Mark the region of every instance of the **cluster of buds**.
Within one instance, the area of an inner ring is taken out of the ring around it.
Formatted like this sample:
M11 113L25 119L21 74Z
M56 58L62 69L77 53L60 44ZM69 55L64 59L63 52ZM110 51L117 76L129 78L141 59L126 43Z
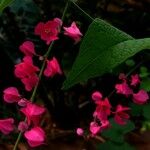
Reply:
M31 147L35 147L41 145L45 143L46 135L45 131L42 128L40 123L41 121L42 115L46 112L46 108L43 106L38 105L32 102L32 100L28 100L21 95L16 87L7 87L3 92L3 98L6 103L16 103L19 107L20 112L27 118L23 121L20 121L18 125L18 131L23 133L24 137L26 138L28 143ZM24 42L19 46L20 51L24 54L24 56L21 62L15 65L14 71L14 75L21 80L22 83L24 84L25 90L29 92L33 90L33 88L37 86L40 79L37 73L40 71L39 67L35 66L33 61L33 57L39 57L39 60L43 60L47 62L46 66L43 72L43 75L47 77L52 77L58 74L62 75L62 71L58 62L56 58L54 56L50 61L47 57L49 56L44 57L37 54L36 52L34 43L28 40ZM62 22L60 18L55 18L55 19L48 21L45 23L41 22L37 24L34 31L35 35L39 35L41 39L45 41L47 45L56 40L59 39L58 34L59 36L61 25L62 27ZM64 29L64 34L73 39L76 43L80 41L82 35L75 22L73 22L70 27L63 27ZM8 134L14 130L14 122L15 122L13 118L8 118L4 119L0 119L0 130L3 134L7 135Z
M126 125L127 121L130 117L128 113L128 111L131 109L127 106L123 106L122 104L119 104L115 107L117 108L113 108L110 102L108 97L104 98L103 97L101 92L97 91L96 91L91 95L92 99L96 105L96 108L93 114L93 120L90 124L89 131L90 129L90 134L91 136L95 136L100 133L104 130L110 128L111 126L110 122L109 121L109 117L113 115L114 116L114 120L117 124L122 125ZM138 87L140 83L141 82L138 74L132 75L131 76L129 80L127 78L125 75L126 74L120 74L119 77L121 83L116 84L115 86L116 94L120 94L126 96L124 97L130 99L135 103L141 105L147 103L149 96L147 92L143 89L139 89ZM82 128L78 128L76 131L79 136L83 136L84 135L84 131ZM134 92L137 91L138 90L138 92ZM114 110L116 111L111 111Z

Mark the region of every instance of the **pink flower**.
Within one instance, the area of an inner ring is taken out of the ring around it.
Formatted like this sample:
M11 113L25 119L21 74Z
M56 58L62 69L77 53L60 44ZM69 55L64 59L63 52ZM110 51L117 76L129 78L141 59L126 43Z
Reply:
M145 90L140 90L138 93L134 94L133 95L133 102L137 104L142 104L146 103L149 98L149 96Z
M10 87L6 89L2 92L4 93L3 96L5 102L10 103L18 102L21 98L21 97L17 89L18 88L12 87Z
M99 133L101 128L96 122L91 122L90 125L90 130L93 135L95 135Z
M23 98L18 101L18 105L22 107L26 107L28 103L32 103L30 101L24 98Z
M25 132L28 128L28 124L26 122L22 121L21 121L18 126L18 130L22 132Z
M5 119L1 119L0 122L0 130L2 133L7 135L8 134L14 130L14 119L12 118L9 118Z
M62 74L62 72L60 68L60 66L56 58L54 56L52 60L48 60L47 62L47 66L44 71L44 75L47 77L52 77L56 74L59 73L57 74Z
M16 77L21 78L25 78L33 75L40 70L39 69L39 68L33 65L33 62L31 57L27 56L25 58L24 56L23 62L19 63L20 64L15 65L15 71L14 72Z
M29 41L25 41L22 45L21 44L19 48L21 51L22 52L27 56L31 56L31 57L36 54L35 51L35 47L33 42Z
M41 145L44 144L45 138L45 133L43 129L39 127L35 127L30 130L25 132L24 135L27 140L29 145L32 147L36 147Z
M109 120L102 120L101 123L101 131L107 129L111 126Z
M30 76L27 78L25 78L21 79L22 83L25 85L25 89L28 91L31 91L36 85L39 81L39 77L35 74L31 76Z
M111 113L111 104L109 102L108 98L103 99L105 100L103 100L97 101L96 105L97 104L95 112L96 117L101 121L106 120L107 120L107 118Z
M120 84L116 84L115 87L117 91L117 93L124 94L122 95L128 96L132 94L134 92L132 90L125 81L124 82Z
M36 105L37 104L28 103L26 107L20 109L20 110L27 118L27 122L29 126L31 123L31 121L34 125L38 125L41 117L42 115L46 110L44 107Z
M59 18L55 18L54 20L49 21L45 23L42 22L38 23L36 27L35 28L35 34L40 36L42 40L44 40L48 46L52 41L59 39L58 38L59 28L61 27L62 23L62 22Z
M75 21L74 23L73 21L70 27L63 27L65 31L64 34L68 36L74 40L75 42L76 43L80 41L81 39L82 34L79 29L76 25Z
M114 118L115 122L121 125L125 125L127 120L129 119L129 115L125 112L131 109L127 107L123 107L122 105L117 105L117 106Z
M83 136L84 132L85 131L81 128L77 128L76 133L78 134L76 135Z
M15 70L14 72L16 77L20 78L22 82L25 86L25 88L27 91L31 91L33 87L35 87L39 80L39 79L36 73L39 71L39 68L33 65L32 58L28 56L26 56L25 58L24 56L23 62L19 63L20 64L15 65Z
M134 86L135 86L140 83L140 79L138 74L134 74L136 75L132 75L131 78L131 85Z
M99 91L95 91L92 95L92 99L95 101L101 100L102 99L102 95Z

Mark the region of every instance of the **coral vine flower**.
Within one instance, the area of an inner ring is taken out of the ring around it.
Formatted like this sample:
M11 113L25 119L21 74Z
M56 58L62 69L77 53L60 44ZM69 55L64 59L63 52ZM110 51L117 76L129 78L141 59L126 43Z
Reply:
M77 128L76 133L78 134L76 135L83 136L84 132L85 131L81 128Z
M95 101L101 100L102 99L102 95L99 91L95 91L92 95L92 99Z
M47 77L52 77L56 74L59 73L57 74L62 74L62 72L60 68L60 66L56 58L54 56L52 60L47 60L47 66L45 70L44 71L44 75Z
M28 103L26 107L20 109L20 110L27 118L27 122L29 126L31 123L31 121L34 125L38 125L41 117L42 115L46 110L44 107L36 105L37 104Z
M120 84L116 84L115 87L117 91L117 93L124 94L122 95L128 96L132 94L133 92L131 88L130 88L126 82L125 80L124 82Z
M131 109L130 108L122 106L123 105L117 105L117 106L114 118L115 122L121 125L125 125L127 120L129 119L129 115L125 112Z
M109 102L108 98L104 98L106 99L98 101L95 103L97 104L95 112L96 116L100 121L107 120L107 118L111 113L111 104Z
M19 121L18 129L19 131L24 132L28 129L28 124L26 122L22 121L20 123Z
M100 126L95 122L91 122L90 125L90 130L93 135L95 135L99 133L101 128L101 126Z
M138 74L134 74L136 75L132 75L131 78L131 85L134 86L135 86L140 83L140 79Z
M149 98L149 96L145 90L140 90L138 93L134 94L133 95L133 102L137 104L142 104L146 103Z
M77 26L75 22L72 22L71 26L69 27L63 27L65 31L64 34L68 36L74 40L76 44L77 43L81 40L81 38L82 34Z
M2 92L4 93L3 96L5 102L10 103L18 102L21 98L21 97L17 89L18 88L12 87L10 87L6 89Z
M39 35L41 38L41 39L45 41L48 46L52 41L59 39L58 38L59 28L61 27L62 23L62 21L58 18L53 19L55 20L48 21L45 23L42 22L38 23L36 27L35 28L35 35Z
M41 145L44 144L45 138L45 133L43 129L39 127L35 127L30 130L25 132L24 135L27 140L29 145L32 147L36 147Z
M1 119L0 122L0 130L2 133L7 135L8 134L14 130L14 119L12 118L9 118L5 119Z
M33 62L31 57L27 56L25 58L24 56L23 62L19 63L20 64L15 65L15 69L14 72L16 77L20 78L24 85L25 85L25 89L28 91L31 91L34 86L35 88L35 86L37 83L39 79L38 78L37 74L36 74L39 70L39 68L33 65Z
M20 51L26 55L27 56L31 56L31 57L36 54L35 51L35 47L33 42L29 41L25 41L22 45L19 46Z

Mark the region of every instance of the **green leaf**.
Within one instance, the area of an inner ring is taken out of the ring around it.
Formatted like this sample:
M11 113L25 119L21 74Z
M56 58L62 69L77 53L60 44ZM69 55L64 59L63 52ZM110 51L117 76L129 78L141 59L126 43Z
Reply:
M135 148L134 148L127 143L119 144L114 143L114 142L109 141L101 144L100 143L97 150L135 150Z
M113 119L110 120L112 126L111 128L102 132L102 135L107 138L108 138L112 141L118 143L123 143L124 141L124 135L129 132L133 130L135 128L134 124L130 121L128 121L126 125L119 125L115 123Z
M103 54L106 58L105 53L106 52L107 52L106 56L107 55L110 53L108 52L109 48L121 42L128 40L134 39L134 38L120 30L112 26L104 21L99 19L95 19L89 27L89 28L85 36L81 45L79 53L75 62L73 65L72 69L68 76L66 81L64 83L63 88L66 89L83 80L86 80L90 78L90 77L94 77L99 75L105 72L105 70L109 71L105 68L107 66L102 66L108 61L110 61L107 58L105 63L105 59L101 60L102 57L103 59ZM100 63L99 61L100 59Z
M144 106L143 105L139 105L132 102L130 104L129 102L130 109L131 107L131 112L132 116L141 116L143 113L143 108Z
M141 83L140 85L140 89L143 89L147 91L148 92L150 92L150 78L146 77L148 78L144 78Z
M150 38L140 39L134 39L128 35L127 35L123 32L105 23L98 19L96 19L90 26L81 45L79 54L76 59L71 71L70 72L66 80L63 85L63 88L66 89L74 85L75 84L87 79L98 76L110 71L111 70L123 62L128 58L134 55L140 51L144 49L149 49L150 47Z
M129 59L125 62L127 66L132 67L135 65L135 61L133 59Z
M143 105L143 115L146 119L150 120L150 104L146 104L148 105Z
M0 0L0 12L1 12L15 0Z

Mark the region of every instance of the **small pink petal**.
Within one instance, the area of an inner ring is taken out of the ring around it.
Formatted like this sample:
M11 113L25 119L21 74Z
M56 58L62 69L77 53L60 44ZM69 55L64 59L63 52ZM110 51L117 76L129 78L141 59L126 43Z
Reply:
M18 126L18 130L22 132L25 132L28 128L28 124L26 122L22 121L21 121Z
M148 93L144 90L140 90L138 93L134 94L133 95L133 102L137 104L142 104L146 103L149 98L149 97Z
M83 136L84 132L85 131L81 128L77 128L76 133L78 134L76 135Z
M45 133L43 129L39 127L35 127L30 130L25 132L24 135L27 140L29 145L32 147L36 147L41 145L44 144L45 138Z
M2 92L4 93L3 96L5 102L10 103L18 102L21 98L21 97L16 87L10 87L6 89Z
M1 119L0 122L0 130L2 133L7 135L8 134L14 130L14 119L12 118L9 118L5 119Z
M91 122L90 125L90 130L93 135L95 135L99 133L101 128L96 122Z
M131 78L131 85L134 86L138 85L140 82L140 78L138 74L134 74L136 75L132 75Z
M102 99L102 95L99 91L95 91L92 95L92 99L95 101L100 100Z
M33 42L29 41L25 41L22 45L21 44L19 48L21 51L22 52L27 56L31 56L31 58L34 54L35 56L35 47Z
M81 40L81 38L82 34L77 26L75 22L72 22L71 26L69 27L63 27L65 31L64 34L68 36L74 40L76 44L77 43Z

